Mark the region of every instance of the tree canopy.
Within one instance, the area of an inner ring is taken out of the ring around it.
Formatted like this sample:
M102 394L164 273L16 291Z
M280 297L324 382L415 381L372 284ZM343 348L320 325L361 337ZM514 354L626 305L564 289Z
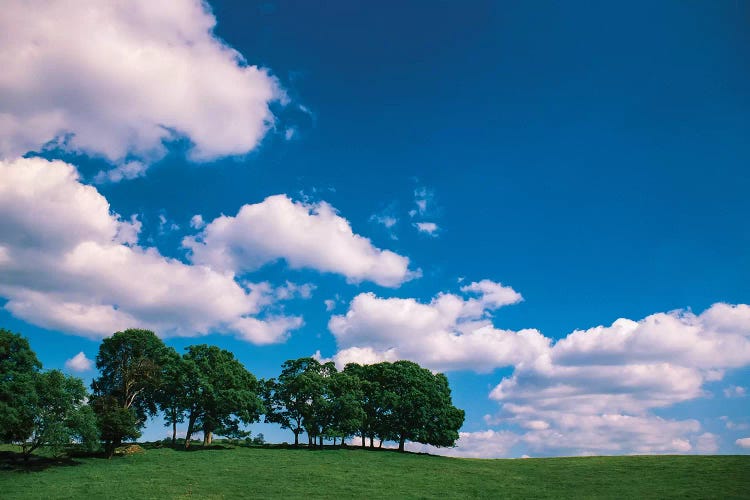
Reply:
M102 435L109 453L126 438L138 437L147 417L156 413L160 386L163 378L163 368L168 360L169 352L163 342L152 331L139 329L128 329L103 340L96 359L96 365L101 375L92 382L94 407L103 430Z
M190 437L198 425L202 428L204 435L204 444L210 444L212 434L218 431L221 435L238 436L243 434L239 425L257 422L264 410L263 402L260 396L260 387L256 378L236 359L232 353L214 346L198 345L188 347L183 359L184 379L182 405L188 419L186 447L190 447Z

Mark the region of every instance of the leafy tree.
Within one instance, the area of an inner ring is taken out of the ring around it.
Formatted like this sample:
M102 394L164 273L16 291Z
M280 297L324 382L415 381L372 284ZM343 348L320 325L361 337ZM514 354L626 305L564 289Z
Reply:
M451 395L447 379L443 374L435 374L411 361L398 361L393 363L384 363L381 382L382 392L382 402L385 408L386 420L391 433L399 443L399 451L404 451L405 440L413 441L436 446L453 446L458 438L458 430L464 422L464 411L452 406Z
M318 439L321 445L324 436L333 424L333 397L329 384L330 377L336 372L335 365L329 362L323 364L310 356L284 362L279 377L266 382L266 397L267 403L266 421L277 423L295 433L295 447L299 442L299 435L303 430L307 432L309 445L313 447Z
M49 447L56 450L76 439L90 446L95 444L98 436L91 409L85 403L87 395L83 382L78 378L67 376L57 370L41 372L41 365L25 338L0 328L0 439L20 443L25 460L39 447Z
M327 389L330 399L329 409L330 421L326 427L325 436L333 438L335 446L337 438L341 438L342 445L345 439L359 431L362 425L365 415L362 405L363 394L360 379L344 372L334 372L328 380Z
M41 364L24 337L4 329L0 329L0 439L4 441L23 441L34 432L34 409L38 400L36 389L36 378L41 368Z
M91 405L95 414L97 424L100 434L100 438L104 443L106 455L111 458L117 446L127 439L136 439L141 436L140 427L137 422L137 418L134 411L130 408L123 407L115 397L106 395L92 397Z
M186 438L186 448L190 447L190 438L198 425L202 428L204 435L204 445L211 443L212 436L215 432L221 435L238 436L247 435L240 430L240 424L249 424L258 420L264 409L259 393L260 388L257 380L230 352L214 346L199 345L187 347L188 352L183 356L185 381L183 399L183 404L188 420L188 428Z
M162 341L151 330L129 329L102 340L96 362L101 376L93 381L94 402L93 406L102 429L102 437L110 456L123 439L137 437L147 418L156 413L159 391L163 377L163 368L168 360L168 350Z
M37 399L34 408L33 429L21 442L23 453L26 458L35 450L42 446L58 451L75 439L79 440L88 446L92 446L98 439L98 433L91 409L86 403L87 393L84 385L81 379L65 375L57 370L36 374L36 385Z
M163 412L166 426L172 425L172 436L171 440L172 446L176 446L177 424L184 421L183 403L186 372L183 359L173 348L167 348L162 374L162 382L157 392L157 401L159 409Z
M279 424L282 428L291 430L294 434L294 447L299 446L299 434L303 431L302 424L302 407L304 403L298 400L297 393L292 386L291 381L281 377L285 374L283 372L279 379L270 379L262 382L262 390L264 403L266 411L264 418L265 422Z
M366 441L369 436L370 448L374 447L374 438L379 437L381 444L385 440L393 440L394 438L388 418L387 409L383 399L384 394L382 384L383 372L391 363L384 363L369 365L361 365L352 362L344 368L344 373L359 379L359 391L355 394L359 396L360 407L363 412L359 430L362 441L361 446L366 448Z
M280 424L282 428L286 428L292 430L295 436L294 446L299 446L299 435L303 430L307 431L310 445L314 445L314 440L318 435L319 426L317 421L320 413L320 404L323 391L323 382L321 372L321 365L316 359L308 357L285 361L282 365L282 371L278 378L267 381L265 385L265 397L267 404L265 421Z

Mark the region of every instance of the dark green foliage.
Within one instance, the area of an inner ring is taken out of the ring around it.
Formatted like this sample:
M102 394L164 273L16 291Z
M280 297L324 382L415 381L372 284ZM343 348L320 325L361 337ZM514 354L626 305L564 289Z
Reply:
M399 442L399 451L404 451L405 441L412 441L444 447L453 446L458 438L458 431L464 422L464 412L452 405L451 394L447 379L443 374L435 374L411 361L398 361L393 363L381 363L365 367L354 364L347 365L345 372L362 379L361 402L365 416L361 431L364 446L364 438L369 436L372 447L372 440L375 435L381 440L391 440Z
M188 347L187 352L183 357L184 382L182 398L183 408L187 415L188 423L186 447L189 447L191 434L199 427L203 429L204 437L204 444L210 444L213 433L234 437L241 437L247 434L240 429L240 424L248 424L257 421L264 410L263 402L259 395L260 389L257 379L229 352L214 346L198 345Z
M78 378L67 376L58 370L40 372L41 365L24 337L0 328L0 439L19 443L25 458L40 447L45 447L57 452L73 440L83 442L88 447L96 446L98 435L91 408L85 403L87 395L83 382Z
M159 389L162 385L163 369L169 358L169 351L161 340L150 330L128 329L103 340L96 361L101 376L93 381L93 404L102 432L102 437L109 454L126 439L137 437L148 416L156 414L159 397Z
M41 368L41 364L25 338L4 329L0 329L0 440L7 441L20 441L25 439L33 432L34 424L34 409L38 400L36 389L36 377Z
M307 357L294 360L287 360L282 366L282 371L278 378L266 381L264 385L264 398L266 402L266 422L277 423L283 428L291 429L295 436L295 447L299 442L299 434L305 429L309 434L310 445L319 434L320 405L324 390L323 375L324 368L316 359ZM324 371L336 370L331 363Z
M105 396L92 396L91 405L95 414L97 423L100 433L100 437L104 444L107 455L111 457L118 446L125 440L133 440L141 437L140 427L134 411L130 408L124 408L115 397L103 395Z
M165 425L172 426L172 438L171 443L174 447L176 443L177 424L184 421L184 392L186 371L182 357L172 348L167 348L165 358L165 362L162 369L162 383L158 388L156 398L159 409L163 412Z
M58 370L54 370L47 372L36 374L36 385L37 399L33 407L33 426L31 432L20 441L24 455L28 455L41 446L49 447L56 452L75 439L84 442L89 448L93 447L98 439L98 434L91 409L85 403L87 393L82 381L78 378L67 376Z

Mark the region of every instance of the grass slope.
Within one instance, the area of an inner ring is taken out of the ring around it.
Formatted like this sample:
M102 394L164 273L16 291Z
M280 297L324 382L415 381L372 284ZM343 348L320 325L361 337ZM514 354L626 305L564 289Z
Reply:
M112 459L84 458L27 471L15 470L6 463L0 472L0 498L243 498L351 498L595 498L750 498L750 456L654 456L566 458L513 460L477 460L359 450L330 450L318 451L266 448L218 448L185 452L164 448Z

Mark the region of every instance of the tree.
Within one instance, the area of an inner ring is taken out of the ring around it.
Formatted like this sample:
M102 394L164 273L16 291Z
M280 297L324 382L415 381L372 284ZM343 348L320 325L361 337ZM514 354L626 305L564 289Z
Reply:
M326 437L333 438L335 446L337 438L341 438L342 445L345 439L359 431L365 418L365 413L361 404L363 397L360 379L344 372L334 372L328 380L327 389L330 399L330 403L328 407L330 414L330 420L325 432Z
M313 446L319 438L322 444L323 436L331 424L331 407L332 397L328 385L328 380L336 371L334 363L321 363L314 358L306 357L284 362L279 377L266 382L266 398L267 402L266 421L276 423L293 431L295 436L295 447L299 442L299 435L303 430L307 432L309 445Z
M33 408L34 413L32 430L24 439L20 441L25 459L36 449L43 446L58 451L75 439L90 447L98 440L98 432L91 408L86 404L87 392L81 379L65 375L57 369L37 374L36 379L37 400Z
M176 445L177 423L184 422L184 414L182 410L184 406L183 402L186 372L183 359L173 348L167 348L162 374L162 382L157 392L157 401L159 409L163 412L166 426L172 425L172 446Z
M362 410L362 417L358 430L362 440L361 444L362 448L366 447L366 439L370 438L370 448L374 447L373 442L376 435L382 441L388 438L388 426L385 420L386 416L384 413L385 409L382 400L381 374L388 364L362 365L351 363L345 367L343 372L359 380L359 390L356 394L359 398L359 405Z
M28 460L32 452L41 447L48 447L56 450L76 439L89 446L94 444L98 438L97 431L90 407L85 404L87 395L83 382L78 378L67 376L58 370L40 372L41 365L26 339L19 335L0 328L0 439L20 444L24 458Z
M138 437L147 417L155 414L157 409L158 393L163 377L163 367L168 359L168 351L165 345L151 330L129 329L102 340L96 362L101 376L92 382L93 396L93 406L102 429L102 436L108 453L111 457L114 450L124 439Z
M183 399L183 404L188 420L188 427L185 446L189 447L192 434L198 425L202 428L204 435L204 445L211 443L213 433L230 436L240 436L244 434L240 429L240 424L249 424L258 420L264 409L259 393L260 388L257 379L228 351L220 349L216 346L199 345L188 347L183 359L185 381Z
M382 363L382 403L385 408L386 420L391 433L399 443L399 451L403 452L406 440L439 446L453 446L458 438L458 430L464 422L464 411L452 406L451 395L447 379L443 374L435 374L411 361L399 361L392 363Z
M33 433L34 421L34 409L38 400L36 389L36 378L41 368L41 364L24 337L4 329L0 329L0 438L4 441L21 441Z

